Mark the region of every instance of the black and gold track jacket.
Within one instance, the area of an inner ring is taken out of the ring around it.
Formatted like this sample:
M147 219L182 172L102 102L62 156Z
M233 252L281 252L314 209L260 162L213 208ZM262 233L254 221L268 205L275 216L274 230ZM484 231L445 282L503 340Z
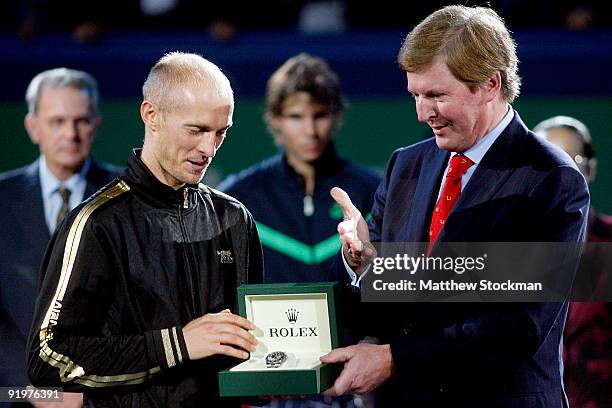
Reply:
M63 387L65 391L83 392L92 407L201 407L231 405L236 401L219 401L216 372L236 362L231 359L217 356L195 361L189 360L182 332L183 325L204 314L229 308L236 311L236 285L262 282L263 265L261 247L252 217L242 204L226 195L201 184L187 186L177 191L159 182L148 170L136 149L129 159L125 173L98 192L73 211L53 236L42 265L45 273L30 334L29 375L34 386Z

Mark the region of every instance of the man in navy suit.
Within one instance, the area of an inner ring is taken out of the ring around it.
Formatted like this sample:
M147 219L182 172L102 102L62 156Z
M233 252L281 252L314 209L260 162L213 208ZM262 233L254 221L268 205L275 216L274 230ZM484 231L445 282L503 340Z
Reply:
M41 72L31 82L26 93L28 112L25 119L25 126L32 142L40 147L40 157L29 165L0 175L0 225L4 226L0 234L0 366L0 386L23 386L28 384L26 367L25 346L36 300L38 284L41 279L39 275L40 264L50 236L66 213L118 175L118 169L107 165L96 163L89 155L101 120L98 110L98 92L96 79L85 72L62 68ZM66 395L65 402L72 398Z
M394 152L389 161L384 179L376 192L369 229L345 192L335 187L331 193L343 209L345 220L337 226L344 245L337 278L359 287L361 278L368 273L368 260L376 253L371 242L428 242L430 251L436 252L442 242L580 242L584 237L589 201L586 183L574 164L560 151L528 130L510 104L518 94L520 86L514 42L500 17L491 8L449 6L435 12L420 23L407 37L397 58L407 77L407 88L415 100L418 119L431 127L435 137ZM562 380L561 341L567 309L567 301L552 303L414 303L368 304L363 307L375 316L376 325L369 330L380 339L380 344L361 344L335 350L320 359L325 363L344 362L344 369L327 395L377 391L377 406L444 407L563 407L566 401Z

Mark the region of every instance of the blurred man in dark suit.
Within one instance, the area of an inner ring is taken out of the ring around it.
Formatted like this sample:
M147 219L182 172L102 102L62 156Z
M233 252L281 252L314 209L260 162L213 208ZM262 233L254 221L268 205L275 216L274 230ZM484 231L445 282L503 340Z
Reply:
M28 112L25 119L25 126L32 142L40 147L40 157L29 165L0 175L0 224L4 227L0 233L0 322L0 386L23 386L28 384L26 367L25 348L36 300L40 264L50 236L68 212L115 177L118 169L94 161L91 157L91 147L95 139L101 120L98 109L99 99L96 79L87 73L64 68L60 68L41 72L31 82L26 93ZM72 397L68 395L63 398L66 404ZM83 398L75 394L77 400Z
M612 241L612 216L598 212L590 206L587 228L587 245L584 251L575 288L574 301L570 304L564 337L564 353L566 389L572 408L596 408L608 406L612 398L612 314L612 303L604 302L606 295L600 292L610 286L609 275L611 264L610 246L601 244ZM591 135L586 125L577 119L566 116L556 116L540 122L534 129L536 133L563 149L576 164L589 184L593 182L596 173L597 161ZM601 301L588 301L589 298Z

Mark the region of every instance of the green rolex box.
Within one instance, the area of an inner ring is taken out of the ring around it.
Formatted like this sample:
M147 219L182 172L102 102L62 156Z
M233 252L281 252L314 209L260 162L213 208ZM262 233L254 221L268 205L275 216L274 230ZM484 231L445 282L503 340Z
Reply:
M339 284L335 282L323 282L321 283L294 283L243 285L238 288L239 313L257 326L253 333L258 341L258 346L249 359L229 369L218 373L220 395L224 397L282 395L310 395L317 394L331 387L341 368L338 364L322 364L318 358L339 346ZM268 367L266 363L266 355L280 350L285 353L287 359L278 367Z

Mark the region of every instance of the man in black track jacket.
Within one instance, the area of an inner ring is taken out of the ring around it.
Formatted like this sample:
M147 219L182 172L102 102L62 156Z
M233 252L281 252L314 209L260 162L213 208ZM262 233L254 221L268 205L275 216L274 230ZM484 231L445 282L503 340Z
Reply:
M247 320L230 312L236 308L236 288L239 284L261 282L263 271L261 247L252 216L239 202L200 183L201 178L221 145L232 122L233 96L229 81L214 64L195 54L171 53L163 57L152 69L143 87L144 99L140 111L145 127L145 141L142 149L135 150L129 159L126 172L74 210L53 238L43 262L45 274L30 335L29 376L35 386L53 386L84 393L92 407L185 407L232 406L238 402L219 400L216 373L248 355L254 348L256 339L248 332L255 327Z

